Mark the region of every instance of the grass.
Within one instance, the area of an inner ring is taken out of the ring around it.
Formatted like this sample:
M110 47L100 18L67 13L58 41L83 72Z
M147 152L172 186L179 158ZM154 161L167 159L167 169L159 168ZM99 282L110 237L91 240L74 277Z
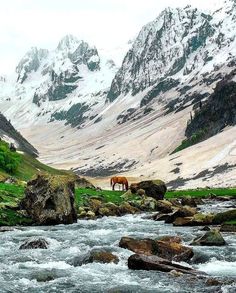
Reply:
M11 226L18 225L26 225L30 223L30 219L22 215L18 212L13 209L16 207L20 201L24 196L24 192L25 188L23 185L12 184L0 183L0 226L7 225ZM76 206L78 207L82 205L87 197L91 196L95 196L104 198L104 202L111 202L117 204L119 204L125 200L121 196L125 192L121 191L103 190L99 191L91 189L81 188L77 188L75 191L75 198ZM236 188L228 189L230 188L219 188L217 189L203 189L191 190L169 191L166 193L165 198L168 199L182 197L187 196L204 198L211 194L215 194L217 196L236 196ZM128 198L131 200L140 199L135 195ZM227 222L227 224L232 224L236 225L236 220Z
M230 220L232 221L227 221L223 224L232 225L236 225L236 220Z
M194 197L200 197L202 198L207 197L212 194L216 195L217 196L236 196L236 188L218 188L214 189L204 189L186 190L172 191L168 191L165 196L165 198L169 199L171 198L175 198L187 196Z

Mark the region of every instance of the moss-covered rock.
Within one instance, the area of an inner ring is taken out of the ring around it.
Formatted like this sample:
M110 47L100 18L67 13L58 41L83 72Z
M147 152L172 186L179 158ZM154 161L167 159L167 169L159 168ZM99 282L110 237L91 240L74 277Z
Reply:
M206 232L203 236L195 238L191 244L192 245L210 246L221 246L226 244L225 240L224 239L218 229L213 229L211 230Z
M229 210L224 212L218 213L214 216L213 220L213 224L220 224L224 223L228 221L236 220L236 209L231 209L233 210Z
M74 181L70 177L59 175L55 175L41 174L36 177L32 180L28 182L25 192L25 197L22 201L20 205L21 208L26 210L28 214L33 220L37 224L41 225L64 224L69 224L73 223L77 221L77 214L75 210L74 201Z

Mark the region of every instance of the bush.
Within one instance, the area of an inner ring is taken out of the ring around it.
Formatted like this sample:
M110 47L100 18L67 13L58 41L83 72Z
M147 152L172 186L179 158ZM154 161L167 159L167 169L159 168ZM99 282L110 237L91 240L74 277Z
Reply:
M9 173L15 173L20 163L21 159L20 155L14 152L11 152L7 143L1 142L0 145L0 168L5 171Z

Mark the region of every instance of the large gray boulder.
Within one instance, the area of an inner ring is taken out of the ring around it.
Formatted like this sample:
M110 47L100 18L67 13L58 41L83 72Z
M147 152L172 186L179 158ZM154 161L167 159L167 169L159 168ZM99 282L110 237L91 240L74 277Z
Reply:
M51 175L45 174L43 175L39 175L35 178L28 182L25 192L25 198L21 201L20 207L25 210L35 223L39 225L69 224L71 224L77 221L77 214L75 210L74 201L74 180L69 177L60 175Z

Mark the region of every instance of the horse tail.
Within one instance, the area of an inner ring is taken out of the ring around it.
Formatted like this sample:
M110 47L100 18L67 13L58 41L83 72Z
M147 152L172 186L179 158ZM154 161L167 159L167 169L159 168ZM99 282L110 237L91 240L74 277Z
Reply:
M111 178L110 180L110 184L112 187L113 179L114 178Z

